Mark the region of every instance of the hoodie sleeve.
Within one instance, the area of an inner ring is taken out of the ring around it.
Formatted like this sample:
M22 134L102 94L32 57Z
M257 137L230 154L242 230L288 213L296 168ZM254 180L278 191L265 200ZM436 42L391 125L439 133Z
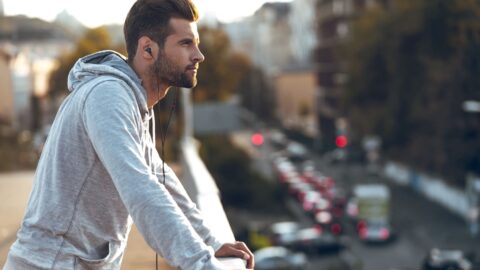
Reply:
M194 229L191 224L165 187L159 183L147 164L142 151L141 132L141 119L139 110L132 92L121 81L112 80L104 81L94 87L86 99L83 110L84 123L88 134L98 157L109 173L124 204L147 243L157 252L163 256L171 265L185 270L222 269L220 263L214 256L212 248L207 246Z
M201 236L205 243L210 246L216 251L224 244L215 237L214 236L209 228L205 224L200 211L195 204L191 199L184 188L180 181L172 169L165 164L165 186L176 202L188 219L197 233ZM161 165L157 167L157 176L160 182L164 181L161 168ZM160 159L157 152L156 156L158 161ZM158 163L161 164L161 161Z

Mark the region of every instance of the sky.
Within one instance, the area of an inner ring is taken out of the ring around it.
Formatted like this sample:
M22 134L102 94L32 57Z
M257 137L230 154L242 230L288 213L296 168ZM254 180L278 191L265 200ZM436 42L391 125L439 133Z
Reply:
M135 0L44 0L40 1L36 0L3 0L5 15L14 15L23 14L32 17L37 17L49 21L53 20L57 14L65 10L75 17L85 25L89 27L96 27L105 24L117 23L121 24ZM214 17L223 22L231 22L253 14L260 6L266 2L289 2L292 0L194 0L200 10L201 18Z

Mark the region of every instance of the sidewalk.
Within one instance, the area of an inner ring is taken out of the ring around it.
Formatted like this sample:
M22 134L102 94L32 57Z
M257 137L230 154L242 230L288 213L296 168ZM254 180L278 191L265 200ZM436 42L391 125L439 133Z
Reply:
M15 236L21 222L31 189L34 172L16 172L12 173L6 173L0 174L0 264L0 268L3 268L10 246L15 240ZM135 226L133 227L129 237L128 244L123 261L122 270L151 270L155 269L155 252L148 246L139 233ZM166 270L175 269L168 266L159 256L159 269Z

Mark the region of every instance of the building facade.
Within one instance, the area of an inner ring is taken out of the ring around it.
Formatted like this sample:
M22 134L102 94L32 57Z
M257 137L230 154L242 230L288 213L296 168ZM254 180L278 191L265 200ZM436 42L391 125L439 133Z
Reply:
M344 130L346 121L340 110L340 105L339 98L348 79L345 69L345 63L342 63L341 57L338 53L338 49L350 34L352 19L359 14L383 1L379 0L318 0L316 8L317 20L316 24L318 43L315 52L315 63L317 71L318 85L318 125L322 139L323 149L327 150L334 147L335 138L339 130Z
M239 51L243 52L251 58L254 64L264 70L267 75L273 75L280 70L294 62L291 44L291 29L289 23L290 3L275 2L271 3L266 3L251 16L241 21L222 26L229 36L235 49Z
M318 132L316 114L316 98L317 84L315 72L309 68L297 68L295 69L288 69L276 75L274 79L274 83L276 107L275 113L277 119L281 122L283 126L289 129L294 129L300 131L309 137L315 138Z
M4 124L7 125L11 125L13 122L14 111L13 104L13 91L12 80L9 66L10 60L10 56L4 51L0 49L0 125Z
M290 40L293 57L295 63L300 66L306 66L310 65L314 62L313 53L317 45L316 26L315 20L316 20L315 8L318 0L296 0L291 2L291 9L289 17L289 23L291 30L291 38Z
M33 19L22 16L7 17L2 17L2 23L0 26L0 50L3 50L9 57L8 69L10 74L13 99L12 103L13 109L12 126L18 130L35 130L41 128L42 125L50 121L50 116L49 107L45 105L46 100L43 98L48 91L48 82L50 73L56 66L58 57L72 49L74 45L73 41L67 36L63 29L50 23L37 19Z

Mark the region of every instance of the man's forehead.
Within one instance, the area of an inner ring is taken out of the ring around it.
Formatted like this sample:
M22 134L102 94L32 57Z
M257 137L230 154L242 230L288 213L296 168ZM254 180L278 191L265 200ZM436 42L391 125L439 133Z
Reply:
M171 35L175 35L181 37L189 37L193 39L198 39L199 37L197 24L196 22L192 22L185 19L179 18L171 18L169 23L170 25L171 31L172 29Z

